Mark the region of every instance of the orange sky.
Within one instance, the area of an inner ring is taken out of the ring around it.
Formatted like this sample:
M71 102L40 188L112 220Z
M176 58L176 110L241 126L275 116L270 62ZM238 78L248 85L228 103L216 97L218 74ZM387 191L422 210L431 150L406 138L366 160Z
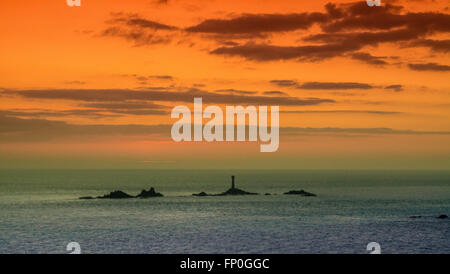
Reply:
M450 161L450 14L448 1L383 1L382 7L367 8L362 1L184 1L180 0L154 1L82 0L82 7L68 7L64 0L33 1L29 0L6 0L0 2L0 118L2 122L0 135L1 167L64 167L68 165L84 167L189 168L415 168L448 168ZM192 106L188 101L179 101L174 93L187 94L201 92L206 102L217 94L221 94L218 105L229 96L238 104L247 97L273 100L274 104L290 99L305 102L300 104L280 105L281 142L279 152L261 156L258 145L253 143L235 144L176 144L170 141L170 130L129 130L127 126L171 125L170 111L173 106L183 104ZM127 91L149 93L149 100L134 100ZM119 100L109 96L111 89L124 95ZM297 128L296 134L285 133L283 127ZM82 97L92 92L100 94L100 98ZM162 93L161 98L153 99L154 91ZM380 133L377 128L388 128L389 132Z

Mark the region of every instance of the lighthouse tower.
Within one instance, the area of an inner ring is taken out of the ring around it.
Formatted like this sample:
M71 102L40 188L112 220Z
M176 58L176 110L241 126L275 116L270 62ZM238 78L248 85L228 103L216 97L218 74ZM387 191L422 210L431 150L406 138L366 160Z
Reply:
M235 189L235 176L233 175L230 177L232 178L232 182L231 189Z

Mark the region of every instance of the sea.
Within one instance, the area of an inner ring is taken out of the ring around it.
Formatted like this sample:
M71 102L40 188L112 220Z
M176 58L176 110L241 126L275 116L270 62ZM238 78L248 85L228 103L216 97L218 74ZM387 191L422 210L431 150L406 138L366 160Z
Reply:
M67 248L69 243L76 242L81 253L186 253L201 254L210 253L229 254L233 253L256 254L326 254L347 253L368 254L367 245L374 242L379 245L381 253L450 253L450 219L437 219L440 214L450 215L450 171L348 170L76 170L0 169L0 253L70 253ZM119 189L134 196L152 186L165 197L142 199L104 199L80 200L80 196L100 196ZM260 195L195 197L194 192L221 193L231 187L231 175L236 175L236 187ZM318 195L314 197L282 194L288 191L301 189Z

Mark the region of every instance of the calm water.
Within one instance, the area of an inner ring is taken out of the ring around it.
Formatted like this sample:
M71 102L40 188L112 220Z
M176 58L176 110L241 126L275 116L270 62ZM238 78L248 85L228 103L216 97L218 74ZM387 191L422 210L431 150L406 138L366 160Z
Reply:
M366 244L373 241L381 244L382 253L450 253L450 221L435 218L440 214L450 215L450 172L434 171L183 171L177 170L163 171L141 170L0 170L0 253L67 253L66 244L72 241L79 242L83 253L366 253ZM119 189L135 196L141 190L152 186L166 196L161 198L122 200L78 200L79 196L97 196ZM237 187L252 192L278 194L240 197L192 197L191 194L200 192L217 193L230 188L230 174L236 174ZM307 197L279 195L291 189L303 189L318 194L318 197ZM417 219L410 219L411 215L422 215Z

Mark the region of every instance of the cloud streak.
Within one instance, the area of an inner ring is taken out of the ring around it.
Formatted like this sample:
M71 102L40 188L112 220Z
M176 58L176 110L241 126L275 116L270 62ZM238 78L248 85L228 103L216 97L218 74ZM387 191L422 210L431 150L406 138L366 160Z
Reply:
M24 119L5 116L0 113L0 141L5 142L43 142L51 140L64 140L73 139L77 140L84 139L92 140L92 138L108 138L120 136L150 138L153 140L170 140L170 135L171 125L164 124L156 125L138 125L134 124L120 125L113 125L101 124L87 125L71 124L59 121L53 121L42 119ZM284 136L319 135L347 136L350 135L450 135L449 131L426 131L404 130L397 130L389 128L339 128L329 127L325 128L291 127L280 127L280 134Z
M376 88L378 87L371 84L355 82L308 82L300 83L294 80L271 80L270 83L275 85L279 87L288 87L297 89L308 90L356 90L358 89L363 90L367 90ZM403 85L397 84L391 84L383 88L389 90L389 89L397 91L403 91Z
M450 66L446 65L443 65L435 63L426 63L420 64L422 63L417 63L415 64L408 64L408 66L411 70L422 71L428 71L445 72L450 71Z
M4 90L0 94L13 95L27 98L47 100L52 99L56 99L91 102L106 102L137 101L183 102L186 103L192 103L195 97L202 97L205 103L214 104L243 104L266 105L295 106L317 105L325 103L334 103L335 101L331 99L319 98L307 98L303 99L289 96L271 96L242 94L228 93L224 94L194 89L151 88L143 90L119 89L54 89L20 90Z
M208 19L196 25L184 29L189 32L206 33L211 33L220 35L249 34L257 36L261 35L261 33L274 32L281 32L307 29L315 23L322 23L328 20L327 14L318 12L310 13L277 14L245 14L229 19Z
M344 90L361 89L365 90L374 88L372 85L364 83L350 82L306 82L297 86L298 89L313 90Z
M389 64L385 61L386 57L382 56L374 56L368 53L362 52L358 52L350 54L350 58L356 60L361 61L367 64L381 66Z
M385 87L385 89L397 91L396 92L402 91L403 89L403 85L396 84L394 85L390 85Z
M366 114L385 115L393 115L402 114L402 112L389 111L385 111L365 110L296 110L292 111L281 111L281 113L302 114Z
M290 60L292 59L300 61L319 61L342 55L348 52L356 51L362 48L361 45L349 43L343 44L334 43L319 45L297 46L279 46L263 44L246 43L248 44L231 47L220 47L210 52L212 54L216 55L237 56L254 61L269 61Z

